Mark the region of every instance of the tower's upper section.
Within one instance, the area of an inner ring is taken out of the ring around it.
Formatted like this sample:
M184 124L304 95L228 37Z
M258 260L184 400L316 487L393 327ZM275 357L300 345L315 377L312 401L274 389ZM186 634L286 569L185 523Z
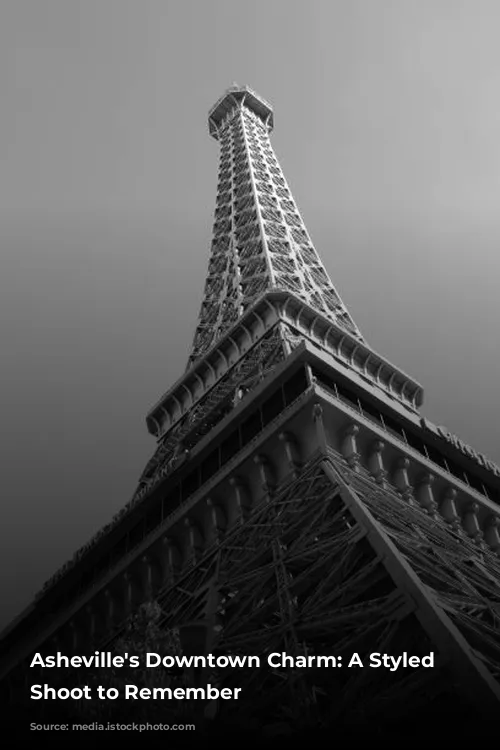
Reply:
M210 259L205 289L188 368L205 355L260 298L270 292L283 292L309 306L314 312L360 341L362 336L332 283L314 247L273 150L269 136L273 126L273 110L269 104L248 87L242 87L234 84L218 101L209 112L209 132L220 143L220 159L217 198Z
M209 132L214 138L218 140L218 130L224 120L231 112L237 106L244 102L245 107L252 111L264 124L270 133L273 128L273 109L266 101L247 86L240 87L234 83L216 103L209 112L208 120L209 124Z

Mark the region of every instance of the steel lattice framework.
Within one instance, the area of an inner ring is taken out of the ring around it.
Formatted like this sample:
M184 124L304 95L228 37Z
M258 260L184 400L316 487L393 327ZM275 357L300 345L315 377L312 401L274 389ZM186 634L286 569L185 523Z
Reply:
M217 205L207 280L187 371L150 412L146 423L159 442L128 505L48 582L30 610L0 643L0 674L18 687L24 681L29 654L43 649L112 649L139 604L154 597L161 607L164 629L178 631L185 654L341 656L344 666L352 653L437 654L434 669L273 668L204 671L188 676L194 683L243 688L245 701L220 706L220 719L271 723L286 719L292 727L368 723L376 717L395 721L424 708L428 714L494 717L500 706L500 469L449 434L419 416L423 390L415 381L374 352L363 339L317 255L269 142L274 119L271 107L249 88L232 86L209 112L209 131L221 144Z
M419 507L404 504L396 492L377 489L372 480L350 470L332 452L312 458L299 477L291 477L258 507L247 521L227 535L189 573L163 592L159 600L165 613L164 626L197 631L195 653L238 654L341 655L345 665L353 651L365 656L371 652L424 655L434 648L444 655L436 669L417 669L392 673L367 670L316 669L220 670L204 676L207 681L227 687L243 686L246 698L242 712L247 716L250 704L255 715L271 720L293 714L312 724L368 721L385 713L394 720L451 696L457 710L456 693L472 706L479 700L486 713L496 709L500 695L500 564L497 556L484 550L479 556L476 545Z
M361 335L330 279L312 243L271 145L272 109L249 88L233 86L210 112L209 119L211 133L220 143L220 167L212 246L205 291L188 367L207 351L261 295L274 289L290 291L302 298L314 308L357 337Z

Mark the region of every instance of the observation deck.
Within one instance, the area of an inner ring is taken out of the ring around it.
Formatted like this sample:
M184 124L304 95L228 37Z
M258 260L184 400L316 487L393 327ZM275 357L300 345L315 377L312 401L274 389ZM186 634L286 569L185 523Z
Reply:
M274 118L272 106L255 92L247 86L240 86L235 84L227 89L223 96L219 99L209 112L208 118L210 135L218 141L218 129L223 120L235 106L244 100L245 106L252 110L263 122L271 133L274 126Z

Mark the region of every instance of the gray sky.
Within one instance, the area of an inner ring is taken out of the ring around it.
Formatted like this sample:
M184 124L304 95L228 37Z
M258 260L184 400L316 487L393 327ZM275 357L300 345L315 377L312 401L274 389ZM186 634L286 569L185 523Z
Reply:
M233 81L253 87L275 108L274 147L316 247L366 339L376 350L420 381L426 391L424 413L500 463L500 424L498 408L500 297L498 293L500 225L500 3L477 0L254 1L202 0L4 0L0 5L0 335L2 512L0 528L1 625L6 623L57 568L131 497L137 478L155 446L145 429L144 415L155 401L183 371L196 322L208 256L215 198L218 146L207 134L207 110Z

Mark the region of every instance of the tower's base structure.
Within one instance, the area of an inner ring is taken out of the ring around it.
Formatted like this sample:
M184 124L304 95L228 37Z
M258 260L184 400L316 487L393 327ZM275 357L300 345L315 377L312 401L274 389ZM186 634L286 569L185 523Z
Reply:
M183 655L259 656L262 667L184 670L184 685L242 689L239 700L199 703L189 711L222 726L284 728L288 731L391 726L417 721L413 730L469 726L478 738L500 720L500 469L447 432L421 417L422 387L373 351L363 340L320 263L269 144L272 110L248 88L233 87L210 112L210 130L222 145L220 180L209 274L192 355L186 373L148 414L148 425L159 445L130 504L44 588L35 602L2 636L1 673L6 700L14 702L34 683L51 683L49 671L42 677L28 667L33 654L111 652L140 605L153 599L161 606L161 629L178 634ZM369 668L370 653L422 657L434 654L434 667ZM297 658L334 655L340 667L296 667ZM267 664L268 654L288 655L282 667ZM365 667L347 667L356 652Z

